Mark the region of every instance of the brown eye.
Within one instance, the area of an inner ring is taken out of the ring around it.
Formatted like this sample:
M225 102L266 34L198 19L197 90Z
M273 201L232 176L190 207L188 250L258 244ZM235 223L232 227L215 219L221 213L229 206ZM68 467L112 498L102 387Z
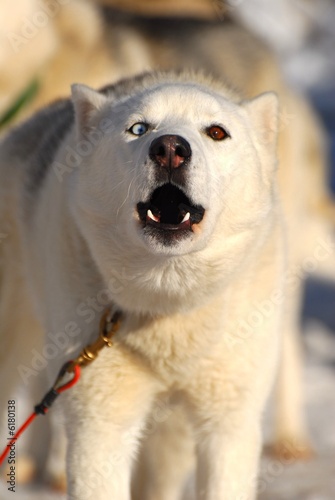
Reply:
M229 137L228 133L221 127L217 125L211 125L206 131L207 135L216 141L220 141L228 137Z

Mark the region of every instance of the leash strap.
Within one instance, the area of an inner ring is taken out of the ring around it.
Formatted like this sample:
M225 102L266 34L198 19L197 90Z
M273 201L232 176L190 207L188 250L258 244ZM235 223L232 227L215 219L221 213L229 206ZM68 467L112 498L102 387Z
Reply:
M52 387L45 395L39 404L36 405L33 412L19 429L14 436L6 446L3 452L0 456L0 468L3 463L10 450L10 448L31 424L38 415L45 415L51 407L59 395L72 387L79 381L81 373L81 368L86 366L96 359L100 351L105 347L113 346L112 339L119 329L121 324L121 313L117 310L113 315L109 307L104 313L100 321L100 330L98 339L93 343L85 347L76 359L66 362L62 367L58 374L55 382ZM69 374L71 378L68 380Z
M61 393L75 385L78 381L80 377L81 369L79 365L74 366L74 369L71 380L64 384L60 386L58 386L60 379L66 375L68 367L72 361L64 364L58 375L55 383L51 390L44 396L42 400L39 404L35 406L34 411L17 431L14 436L7 445L0 457L0 467L4 461L10 450L10 448L24 432L32 423L39 414L44 415L46 414L56 399Z

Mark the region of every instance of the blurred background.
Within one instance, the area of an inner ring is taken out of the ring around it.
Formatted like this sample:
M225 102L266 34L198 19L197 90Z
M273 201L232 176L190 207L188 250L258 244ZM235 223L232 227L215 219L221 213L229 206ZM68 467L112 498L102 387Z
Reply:
M288 85L307 99L316 111L323 134L327 159L326 183L330 192L335 192L335 2L331 0L155 0L0 0L0 135L41 107L58 98L68 96L70 83L81 82L97 87L154 67L167 67L173 64L176 50L180 51L177 67L189 63L200 65L206 36L210 45L211 56L203 65L205 71L220 74L221 55L241 44L241 50L245 52L245 65L257 64L242 45L247 43L249 34L266 56L270 53ZM304 373L307 412L315 456L307 462L291 463L268 457L263 458L260 494L261 500L333 500L335 496L335 286L332 278L335 274L331 269L319 276L317 272L306 277L301 323L303 335L302 339L306 362ZM15 497L21 500L64 498L61 494L53 493L44 486L34 485L20 486ZM220 33L226 33L237 25L241 38L235 37L231 45L221 44ZM246 78L243 68L234 66L234 56L227 65L237 81ZM0 488L0 499L4 500L11 495L3 484ZM187 34L192 33L192 45L188 45Z
M259 0L241 1L232 2L236 5L235 16L249 29L256 32L274 51L277 55L285 78L292 86L305 94L312 102L319 114L326 128L329 139L329 155L332 167L329 174L329 182L334 192L335 188L335 173L334 169L335 155L335 121L335 23L335 3L331 0L284 0L274 1Z

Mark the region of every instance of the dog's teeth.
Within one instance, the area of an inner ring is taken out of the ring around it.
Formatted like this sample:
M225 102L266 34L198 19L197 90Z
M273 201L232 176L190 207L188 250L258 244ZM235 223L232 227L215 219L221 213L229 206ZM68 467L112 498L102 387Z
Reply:
M147 215L151 220L152 220L156 222L159 222L159 218L153 215L152 211L149 209L148 208Z
M182 223L187 222L190 218L190 212L188 212L184 217L182 221L180 222Z

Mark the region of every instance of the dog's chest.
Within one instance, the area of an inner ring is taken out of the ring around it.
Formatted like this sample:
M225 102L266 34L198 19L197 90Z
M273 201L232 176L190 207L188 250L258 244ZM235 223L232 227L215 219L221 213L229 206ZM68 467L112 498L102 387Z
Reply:
M161 378L170 383L177 383L193 376L205 358L213 355L220 342L223 327L221 315L212 315L206 314L202 311L190 314L173 316L154 320L142 324L132 325L122 339L126 346L136 353L147 366Z

